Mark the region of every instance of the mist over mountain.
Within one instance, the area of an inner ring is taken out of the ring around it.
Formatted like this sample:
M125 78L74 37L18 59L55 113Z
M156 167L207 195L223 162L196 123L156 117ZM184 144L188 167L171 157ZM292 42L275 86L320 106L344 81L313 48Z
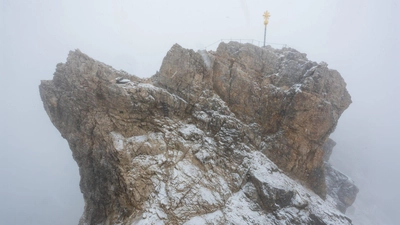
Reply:
M399 63L399 3L393 0L319 1L305 0L265 1L257 0L188 2L183 0L138 2L132 1L41 1L2 0L0 4L0 85L0 98L3 105L0 115L1 132L0 151L2 186L1 184L0 224L76 224L85 208L79 186L79 172L68 145L51 123L43 108L37 87L43 79L52 80L55 64L65 62L68 50L79 49L95 59L139 77L149 77L159 70L163 58L174 43L179 43L185 48L215 50L218 45L210 45L221 39L253 39L262 41L264 33L262 13L267 9L271 14L267 32L267 42L275 48L283 47L272 43L280 43L307 53L307 59L318 62L324 61L329 63L329 67L338 70L346 82L353 103L342 115L335 131L331 136L337 142L330 160L334 167L351 177L360 189L354 205L347 209L346 215L353 219L354 224L396 224L398 196L394 194L400 184L396 178L399 173L397 145L400 109L397 98Z

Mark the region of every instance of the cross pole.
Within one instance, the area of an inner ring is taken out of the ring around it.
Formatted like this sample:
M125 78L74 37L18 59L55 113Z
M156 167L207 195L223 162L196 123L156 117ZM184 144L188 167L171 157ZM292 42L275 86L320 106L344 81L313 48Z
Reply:
M264 40L263 47L265 47L266 40L266 36L267 26L269 21L270 13L267 11L265 11L263 15L264 19L264 23L265 27L264 32Z

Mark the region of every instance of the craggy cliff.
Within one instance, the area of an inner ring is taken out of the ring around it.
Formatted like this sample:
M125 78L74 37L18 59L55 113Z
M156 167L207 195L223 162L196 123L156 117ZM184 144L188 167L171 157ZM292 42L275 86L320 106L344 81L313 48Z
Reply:
M70 52L66 63L58 63L53 80L41 82L40 92L46 111L52 122L68 142L79 168L81 177L80 187L85 201L85 209L79 224L254 224L351 224L351 220L342 213L354 202L358 189L348 177L335 170L327 161L335 143L327 137L334 130L340 116L351 102L344 80L337 71L328 69L326 62L318 64L308 60L305 55L291 48L275 49L231 42L220 44L216 51L192 51L175 44L165 57L159 72L151 78L142 79L114 69L85 55L78 50Z

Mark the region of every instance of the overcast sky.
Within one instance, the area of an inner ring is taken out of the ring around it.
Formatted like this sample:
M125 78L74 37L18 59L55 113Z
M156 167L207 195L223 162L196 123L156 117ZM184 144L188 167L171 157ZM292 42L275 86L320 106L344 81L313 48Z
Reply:
M338 70L347 82L353 103L343 115L333 136L337 143L332 159L335 166L353 178L360 188L359 198L350 213L359 224L395 224L400 200L398 193L400 168L398 159L400 155L398 146L400 121L399 93L400 45L400 6L395 0L224 0L204 0L200 1L180 0L112 0L70 0L66 1L44 0L0 0L0 58L0 101L0 224L57 224L64 225L77 224L83 209L83 202L79 187L79 173L67 143L53 126L43 108L38 89L39 81L52 79L56 64L65 61L69 50L78 49L92 57L114 67L142 77L149 77L159 69L163 58L174 42L191 49L215 49L217 44L211 45L221 39L253 39L262 41L264 29L262 13L267 9L271 14L267 35L267 42L284 44L307 54L309 59L317 62L326 61L330 68Z

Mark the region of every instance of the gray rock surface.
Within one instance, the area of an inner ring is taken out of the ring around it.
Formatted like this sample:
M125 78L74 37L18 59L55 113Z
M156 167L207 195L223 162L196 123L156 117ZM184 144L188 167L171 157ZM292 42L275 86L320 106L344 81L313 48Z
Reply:
M52 81L41 81L40 92L45 109L53 123L68 142L79 167L81 178L80 186L85 200L85 209L79 224L351 224L350 220L336 209L338 198L346 207L354 201L349 193L355 193L351 187L344 185L330 189L326 182L323 146L334 129L341 114L351 102L343 80L338 72L327 68L325 63L318 64L307 60L306 55L289 48L279 50L232 42L228 44L221 43L216 52L194 51L174 45L165 57L159 72L149 79L141 79L110 67L89 57L78 50L70 52L66 64L58 64Z
M338 208L341 212L345 213L347 208L353 204L356 199L357 194L359 190L355 185L353 181L347 176L334 168L328 162L326 165L326 174L327 190L328 190L327 194L333 198L336 204L336 208Z

